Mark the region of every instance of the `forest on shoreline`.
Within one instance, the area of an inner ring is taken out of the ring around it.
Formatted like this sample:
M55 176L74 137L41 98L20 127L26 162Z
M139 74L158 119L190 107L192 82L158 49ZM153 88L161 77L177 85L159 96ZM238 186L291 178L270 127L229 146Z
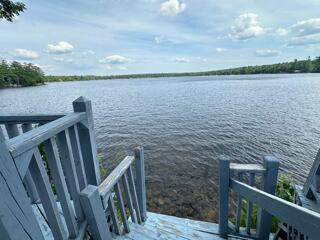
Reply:
M0 63L0 88L11 87L15 87L34 86L44 84L46 79L45 80L45 75L41 68L31 63L22 63L14 61L13 62L9 62L2 60Z
M320 57L313 59L309 58L305 60L299 60L295 59L294 61L265 65L249 66L210 71L177 73L162 73L140 74L112 75L99 76L95 75L77 75L59 76L45 75L41 68L34 64L30 63L21 63L16 61L10 62L2 60L0 63L0 88L13 87L34 86L44 84L45 82L68 81L97 80L119 79L140 78L178 77L189 76L200 76L223 75L257 74L275 74L298 73L320 73Z
M50 75L45 77L47 82L62 81L71 81L94 80L123 79L136 78L148 78L171 77L196 76L226 75L254 74L274 74L297 73L320 73L320 57L313 59L309 58L305 60L299 60L295 59L294 61L266 65L248 66L235 68L231 68L219 70L196 72L170 73L161 73L139 74L112 75L99 76L97 75L80 75L58 76L54 76Z

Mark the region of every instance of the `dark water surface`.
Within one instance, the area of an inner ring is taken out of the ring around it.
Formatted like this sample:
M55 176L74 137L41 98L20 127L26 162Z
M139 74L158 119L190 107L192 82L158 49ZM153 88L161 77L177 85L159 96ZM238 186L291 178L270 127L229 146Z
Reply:
M104 154L105 163L109 162L108 169L112 169L125 155L131 154L134 147L141 144L145 147L146 175L149 210L180 216L186 216L206 220L216 219L217 189L217 155L224 154L230 156L233 161L244 163L260 163L263 155L272 154L281 159L281 170L292 173L297 181L303 182L320 145L320 75L300 75L267 75L196 77L94 81L55 83L51 83L44 86L16 89L0 90L0 105L1 113L51 113L72 111L72 101L82 94L92 100L99 153Z

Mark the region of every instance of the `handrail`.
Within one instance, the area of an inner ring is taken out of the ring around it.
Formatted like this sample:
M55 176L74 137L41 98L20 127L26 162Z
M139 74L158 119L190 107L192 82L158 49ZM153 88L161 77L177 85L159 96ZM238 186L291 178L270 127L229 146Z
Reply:
M107 197L107 196L110 191L118 181L123 175L133 162L135 159L135 157L133 156L127 156L121 162L99 186L99 188L98 186L100 196L104 197L103 198Z
M86 117L86 113L71 113L54 121L48 123L32 130L23 134L8 140L7 142L9 151L14 158L31 149L40 144L46 140L66 129L85 119Z
M263 209L268 212L286 222L290 225L297 229L303 229L304 233L308 235L312 239L316 239L319 237L320 227L320 214L317 213L292 203L270 194L233 179L230 179L230 188L240 195L257 204Z
M244 164L230 163L230 170L237 172L254 173L264 173L266 170L262 165L258 164Z
M67 113L63 114L53 114L55 115L49 114L36 114L12 115L0 115L0 124L32 124L39 123L41 124L50 122L58 119L67 115Z

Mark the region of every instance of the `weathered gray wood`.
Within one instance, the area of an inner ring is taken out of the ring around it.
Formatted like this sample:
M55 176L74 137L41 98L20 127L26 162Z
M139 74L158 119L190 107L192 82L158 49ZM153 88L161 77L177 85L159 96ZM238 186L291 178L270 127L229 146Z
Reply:
M264 173L266 170L262 165L258 164L244 164L230 163L230 170L236 172L253 173Z
M0 124L23 124L42 123L46 123L52 121L53 121L66 115L67 114L59 114L55 115L47 114L34 114L32 115L0 115Z
M93 117L92 110L91 101L84 97L80 97L73 102L73 107L75 112L86 112L86 118L82 122L78 124L78 129L81 145L82 153L84 161L84 165L86 170L87 180L88 184L96 185L97 186L100 184L101 180L99 168L99 162L97 156L96 138L95 137Z
M71 113L67 115L52 122L50 122L34 129L31 131L25 133L17 138L13 138L8 141L9 150L11 154L14 158L27 151L37 146L46 140L54 136L64 130L70 127L83 120L87 116L83 113Z
M319 149L309 173L305 182L303 188L304 195L310 198L316 197L311 195L313 195L313 194L310 188L314 183L315 179L316 181L316 176L320 170L320 149Z
M130 215L131 213L131 218L134 223L138 223L137 218L136 212L133 206L132 198L131 193L130 187L128 183L128 178L126 173L124 173L122 177L122 181L124 189L126 200L127 205L129 209Z
M92 235L94 240L111 240L112 238L108 226L101 199L99 193L97 186L88 185L85 189L81 191L80 196L81 201L89 227L90 234Z
M237 200L236 215L235 229L238 234L239 231L241 218L242 208L242 197L239 193L237 196ZM241 181L242 174L240 173L238 173L238 180Z
M39 196L37 192L36 187L34 183L31 175L28 169L24 178L25 185L27 189L28 193L32 203L34 203L38 201L39 200ZM30 131L33 129L32 124L22 124L22 129L23 133ZM31 156L29 157L28 155L27 159L22 159L22 161L26 162L26 163L31 161ZM30 159L30 161L26 160L29 159Z
M29 152L25 155L23 155L19 158L14 159L15 162L17 166L24 166L25 168L25 172L20 170L19 172L22 179L24 180L25 186L29 195L30 199L32 203L36 202L39 198L39 197L36 190L35 185L28 170L27 169L31 160L31 158L33 154L33 152L32 151L31 156ZM20 132L18 128L17 124L6 124L6 128L8 136L10 139L20 135ZM32 129L32 128L31 124L30 126L22 126L23 132L26 132Z
M50 170L55 187L64 215L64 216L69 233L69 237L73 238L77 236L78 232L77 225L69 194L67 190L67 187L60 160L56 143L55 138L51 138L51 139L44 142L44 144Z
M137 194L139 205L140 213L142 221L145 221L147 216L146 215L147 211L146 204L146 197L145 180L145 176L144 157L144 151L143 147L139 147L135 149L136 175Z
M134 161L134 157L132 156L126 156L120 163L107 177L99 186L99 191L101 196L103 197L108 195L112 188L119 180L133 162Z
M73 154L74 158L76 171L79 183L80 191L84 189L87 185L87 182L86 175L83 162L83 158L81 150L80 143L77 126L75 125L69 128L69 134L72 147Z
M222 156L223 157L219 157L219 232L222 237L227 237L228 233L228 213L229 191L230 169L230 161L224 157Z
M114 189L117 197L118 205L118 206L120 210L121 217L124 227L125 232L128 233L130 232L130 230L126 214L126 212L122 196L121 189L119 183L116 183Z
M128 179L129 187L131 191L131 193L133 204L135 211L138 223L141 224L142 222L141 218L139 205L138 201L137 196L135 185L135 184L132 171L132 166L130 166L127 171L127 175Z
M273 195L240 182L235 180L230 180L230 188L234 190L236 193L240 193L248 199L258 205L266 211L282 220L295 228L308 235L312 239L317 239L319 235L320 229L320 214L309 210L300 206L277 197ZM258 238L261 239L266 239L264 238Z
M275 190L276 186L278 173L280 162L279 160L274 157L270 156L266 156L263 160L263 164L266 169L266 171L263 176L262 180L262 184L261 186L263 191L270 194L275 194ZM258 236L262 239L266 239L269 238L269 235L271 231L272 217L272 215L266 211L262 209L259 209L257 224L258 227L257 232Z
M34 181L40 198L42 203L52 232L54 237L58 239L67 239L67 234L63 226L58 210L54 195L52 191L50 183L39 152L35 152L34 156L30 163L30 167L29 167L31 175Z
M17 167L19 173L22 179L23 178L25 177L27 172L28 172L29 165L32 158L34 154L35 148L33 148L14 158L14 161Z
M75 166L72 149L71 148L71 144L68 129L65 130L65 131L58 134L57 137L57 143L59 150L60 158L67 182L67 187L68 185L69 192L73 201L76 214L78 221L80 221L84 220L83 210L81 206L79 194L80 193L80 189L78 180L75 168Z
M0 129L0 191L1 195L0 200L0 235L1 239L15 240L30 239L43 239L42 233L31 208L30 201L24 189L23 184L16 168L14 162L7 149L2 129Z
M116 234L120 234L120 228L117 217L117 211L115 207L114 202L112 195L112 193L108 199L108 205L110 212L112 223L112 228Z
M252 209L253 205L251 201L248 201L247 209L246 222L246 230L247 234L250 234L251 225ZM249 184L250 186L254 186L255 182L255 173L250 173L249 180Z

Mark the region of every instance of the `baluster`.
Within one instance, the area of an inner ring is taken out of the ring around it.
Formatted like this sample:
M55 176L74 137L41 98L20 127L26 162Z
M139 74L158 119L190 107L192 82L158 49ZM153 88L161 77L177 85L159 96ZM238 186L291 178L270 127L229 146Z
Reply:
M115 188L116 197L117 195L118 207L119 207L122 220L124 227L125 232L128 233L130 232L130 230L126 215L126 211L124 205L124 204L120 187L119 183L116 183L114 190Z
M67 187L60 160L56 143L55 138L52 138L44 142L48 163L57 194L64 214L64 216L69 233L69 237L76 237L78 233L77 225L75 219L75 217Z
M130 188L128 182L127 174L125 172L122 177L122 180L124 188L126 198L126 202L128 206L131 216L132 221L135 223L137 223L137 218L135 210L133 206L133 205Z
M253 205L251 201L248 200L247 210L246 223L246 230L247 234L252 234L250 233L251 227L251 221L252 209ZM249 178L249 184L250 186L254 186L255 182L255 173L250 173Z
M31 201L33 203L37 202L39 200L39 196L36 189L35 185L30 174L29 170L28 169L23 179L25 186ZM17 136L20 135L20 132L17 125L15 124L9 124L5 126L7 127L6 128L9 139ZM23 124L22 127L23 132L26 132L32 130L32 125L30 124Z
M33 159L31 160L29 169L32 177L36 186L42 204L53 235L55 239L67 239L67 234L63 226L62 221L60 217L54 195L52 191L50 183L44 166L39 152L36 150Z
M137 197L135 185L133 176L132 171L132 166L129 166L129 169L127 171L128 177L128 181L131 192L131 194L135 211L137 217L138 223L142 224L141 223L141 218L139 206Z
M137 194L139 205L141 220L144 221L146 220L147 211L146 208L146 199L145 180L145 176L144 157L144 151L143 147L139 147L135 149L135 153L136 171L136 178L137 190Z
M77 175L79 183L80 190L82 190L87 186L87 182L86 175L83 162L83 158L81 150L80 142L79 137L78 130L76 125L75 125L71 127L70 126L69 131L70 139L72 147L73 154L74 158Z
M68 129L65 130L65 131L58 134L57 137L57 141L62 165L65 175L67 181L67 185L72 199L73 201L76 214L78 221L80 221L84 220L84 217L82 208L80 202L79 195L80 191L78 179L76 175L75 166L70 140Z
M242 196L238 194L237 199L236 217L235 229L237 233L239 233L241 217L242 209ZM241 181L242 175L242 173L238 173L238 180Z
M117 217L117 211L115 207L113 197L111 193L110 196L108 199L108 204L110 212L112 223L112 229L113 229L115 233L119 235L120 233L120 229Z

